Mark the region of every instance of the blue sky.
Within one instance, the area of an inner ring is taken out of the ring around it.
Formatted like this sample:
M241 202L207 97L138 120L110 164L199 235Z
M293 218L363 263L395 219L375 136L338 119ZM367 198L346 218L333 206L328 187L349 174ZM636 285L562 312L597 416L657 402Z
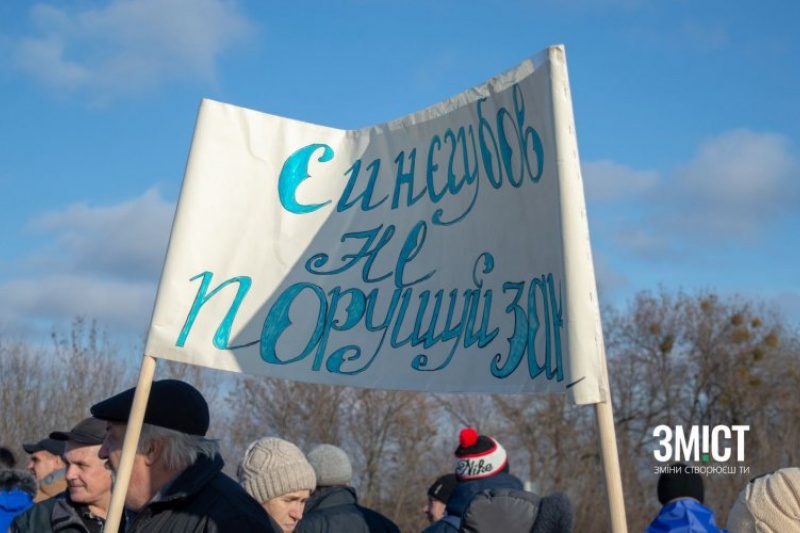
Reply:
M77 0L70 2L0 2L0 298L0 331L29 335L59 327L78 315L95 319L113 334L145 336L200 99L209 98L274 114L344 129L373 125L404 116L473 87L555 43L566 47L598 283L603 302L622 307L638 290L712 290L724 295L738 294L777 309L790 324L800 325L799 249L800 211L800 37L800 7L791 2L595 0L489 1L478 3L439 1L242 2L222 0Z

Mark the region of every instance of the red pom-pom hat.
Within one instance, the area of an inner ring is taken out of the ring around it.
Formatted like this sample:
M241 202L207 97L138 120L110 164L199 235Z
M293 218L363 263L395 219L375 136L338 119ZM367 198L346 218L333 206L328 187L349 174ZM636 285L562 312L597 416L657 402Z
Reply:
M459 447L455 450L456 462L455 473L457 478L462 481L484 478L494 475L507 468L507 455L505 449L492 437L481 435L473 428L468 427L461 431L459 437Z

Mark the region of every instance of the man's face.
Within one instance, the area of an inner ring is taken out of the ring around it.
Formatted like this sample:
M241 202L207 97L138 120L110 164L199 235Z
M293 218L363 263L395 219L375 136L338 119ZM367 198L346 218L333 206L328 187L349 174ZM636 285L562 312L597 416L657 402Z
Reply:
M125 499L125 506L134 511L140 511L153 496L152 483L150 467L147 462L144 455L137 452L134 457L130 480ZM116 473L119 467L127 424L108 422L106 435L103 443L100 447L98 454L101 459L107 459L109 467Z
M423 510L424 513L427 517L430 523L436 522L443 517L445 513L446 504L434 498L429 496L427 504Z
M298 522L302 518L305 504L310 495L310 490L300 490L274 498L264 503L263 506L273 519L281 526L283 533L289 533L293 532Z
M105 461L98 456L100 445L88 445L69 440L66 446L64 456L67 467L65 476L72 501L90 506L96 506L106 510L110 497L112 484L111 472L106 468Z
M39 481L40 481L55 471L63 468L63 462L60 457L56 456L45 450L41 450L31 454L27 468L34 476Z
M102 459L107 459L109 465L114 472L118 470L125 433L126 425L112 422L107 422L107 432L104 440L98 451L98 456Z

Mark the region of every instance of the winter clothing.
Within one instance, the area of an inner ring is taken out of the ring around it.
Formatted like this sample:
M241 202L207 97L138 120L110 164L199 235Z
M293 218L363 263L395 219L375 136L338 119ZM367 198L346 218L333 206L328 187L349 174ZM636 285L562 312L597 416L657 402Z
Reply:
M14 519L9 530L12 533L101 533L105 519L93 515L86 506L74 503L69 499L68 490L35 505Z
M453 490L458 483L458 481L455 474L450 473L441 476L430 486L427 492L427 495L432 498L446 504Z
M254 531L280 533L281 529L273 521L261 505L252 498L233 480L221 472L224 462L217 454L213 459L202 456L170 483L164 492L149 502L136 516L126 533L153 532L172 533L218 533Z
M313 449L308 455L308 460L314 470L318 487L328 487L342 485L348 485L352 478L352 466L348 456L343 450L335 446L328 444L322 444Z
M513 475L504 472L500 472L490 476L470 481L461 482L455 487L446 504L445 517L434 523L424 530L424 533L452 533L458 531L458 526L454 524L454 518L460 520L470 503L476 495L486 490L495 489L506 489L523 490L523 483Z
M37 503L52 497L66 490L67 485L64 479L65 469L59 469L51 473L47 476L39 481L39 490L33 501ZM32 454L43 451L58 457L62 457L65 446L65 442L50 438L46 438L34 443L23 444L23 448L27 453Z
M312 496L306 503L303 517L298 524L295 533L336 533L340 532L355 533L399 533L399 528L388 518L374 510L358 505L356 492L353 488L344 486L337 486L323 489Z
M728 516L727 526L731 533L747 533L759 531L787 532L800 530L800 468L782 468L781 470L752 479L739 494Z
M200 392L188 383L173 379L157 380L152 383L144 418L144 423L166 428L191 435L205 436L210 422L208 405ZM90 411L94 417L107 421L127 424L136 389L132 388L91 406Z
M665 533L669 532L692 533L726 533L716 524L713 511L698 501L692 498L682 498L670 502L663 506L658 514L648 527L645 533Z
M533 493L512 489L491 489L480 493L474 497L463 514L459 531L466 533L484 533L500 531L542 533L568 533L572 532L573 513L570 501L564 493L557 493L541 498Z
M20 489L12 489L12 490L0 492L0 531L5 532L13 519L17 516L21 514L33 505L33 500L30 494Z
M245 452L243 460L239 468L239 482L249 494L262 504L280 496L301 490L313 491L317 485L314 471L299 448L293 444L280 438L270 437L264 437L251 443Z
M59 457L63 455L65 445L64 442L51 438L46 438L34 443L23 444L23 448L29 455L41 451L46 451L51 454Z
M657 491L659 502L664 505L675 499L682 498L692 498L702 503L704 502L704 488L701 474L688 471L688 465L681 463L675 463L669 466L668 471L660 475L658 480Z
M25 470L3 469L0 472L0 532L5 532L13 519L33 505L33 498L36 494L37 490L37 484L35 478Z
M64 477L66 470L64 469L60 469L53 472L38 482L38 491L34 501L36 503L42 502L63 492L67 489L67 483Z
M461 431L459 438L459 446L455 452L456 459L455 474L459 480L470 480L488 477L504 471L508 471L507 455L505 450L494 438L478 434L474 428L466 428Z
M59 441L64 441L71 440L81 444L92 445L102 444L105 438L107 425L106 421L91 417L85 419L80 422L70 431L60 431L51 433L49 438Z

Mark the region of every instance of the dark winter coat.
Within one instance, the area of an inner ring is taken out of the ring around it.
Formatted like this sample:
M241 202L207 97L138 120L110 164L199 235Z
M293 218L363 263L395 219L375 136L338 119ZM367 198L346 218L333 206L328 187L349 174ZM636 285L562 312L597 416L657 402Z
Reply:
M92 518L87 507L73 502L69 499L68 490L36 504L13 520L9 532L14 533L87 533L101 530L102 519ZM86 516L89 523L95 522L91 531L81 516Z
M152 532L167 533L221 533L238 532L281 533L281 529L269 516L263 507L232 479L222 472L224 463L220 455L216 455L213 459L202 456L175 479L164 494L156 501L151 501L134 518L126 533Z
M573 513L570 501L565 494L559 493L541 497L533 493L512 489L490 489L480 493L473 498L463 515L460 526L460 533L524 532L537 533L571 533L573 524Z
M486 490L495 489L506 489L523 490L523 484L518 478L505 472L501 472L492 476L459 483L453 490L446 504L446 516L425 529L423 533L455 533L460 529L454 524L460 522L461 517L473 498L478 494Z
M353 488L345 486L326 487L313 495L306 503L303 517L295 528L295 533L399 533L399 527L388 518L374 510L358 505L356 492Z

